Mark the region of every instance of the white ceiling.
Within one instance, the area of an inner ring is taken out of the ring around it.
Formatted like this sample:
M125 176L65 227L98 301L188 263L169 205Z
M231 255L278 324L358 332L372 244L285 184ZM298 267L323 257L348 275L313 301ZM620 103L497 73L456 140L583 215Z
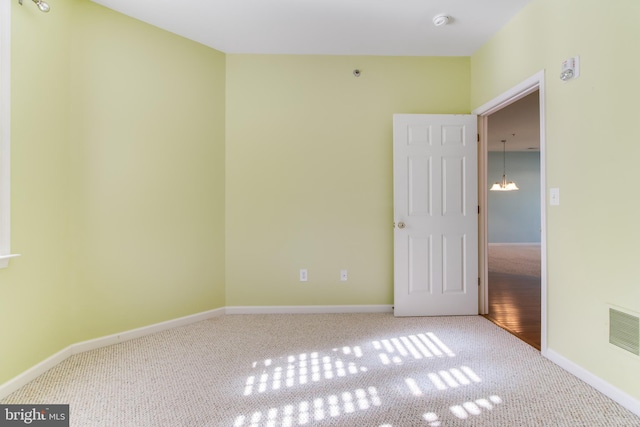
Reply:
M134 0L91 0L111 9L227 53L422 56L470 56L527 4L532 0ZM539 150L538 104L537 92L493 114L489 119L489 151L502 151L501 139L507 139L507 151ZM448 26L437 27L433 25L433 17L439 14L447 14L453 19Z
M400 56L470 56L531 0L129 0L92 0L97 3L127 15L227 53L282 54L377 55ZM448 26L435 27L432 21L434 16L443 13L454 18Z

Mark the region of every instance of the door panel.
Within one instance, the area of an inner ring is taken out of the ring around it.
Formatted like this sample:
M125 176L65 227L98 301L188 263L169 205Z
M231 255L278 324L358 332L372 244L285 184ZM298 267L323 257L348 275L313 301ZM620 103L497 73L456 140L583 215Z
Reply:
M409 157L408 181L409 185L409 204L408 208L410 216L425 216L431 214L431 202L430 197L431 193L430 189L431 183L431 169L430 158L426 157Z
M477 116L465 115L394 115L394 216L397 226L394 231L394 315L399 316L458 315L477 314L477 141Z
M411 295L418 293L431 292L432 288L431 272L432 268L432 250L431 235L425 238L415 237L409 237L409 267L410 275L409 292Z
M466 236L462 235L451 235L447 236L442 236L443 242L442 252L443 254L443 274L442 289L443 293L464 293L466 288L465 283L465 262Z
M465 189L466 191L464 177L465 159L461 157L444 157L442 160L442 212L443 216L463 216Z

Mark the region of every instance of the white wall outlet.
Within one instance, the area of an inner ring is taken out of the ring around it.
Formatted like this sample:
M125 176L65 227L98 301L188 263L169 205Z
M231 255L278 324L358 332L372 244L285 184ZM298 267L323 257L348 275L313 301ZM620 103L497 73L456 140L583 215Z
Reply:
M300 269L299 272L299 278L300 282L304 282L308 281L308 273L307 269Z
M343 281L347 281L348 279L348 271L346 269L342 269L340 272L340 280Z

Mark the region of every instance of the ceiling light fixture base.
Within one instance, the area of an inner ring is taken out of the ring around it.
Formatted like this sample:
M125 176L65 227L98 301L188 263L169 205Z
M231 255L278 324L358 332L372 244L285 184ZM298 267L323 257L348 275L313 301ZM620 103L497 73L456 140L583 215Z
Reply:
M433 19L433 24L438 27L447 25L451 22L452 18L449 16L445 14L438 14L440 15L436 15Z

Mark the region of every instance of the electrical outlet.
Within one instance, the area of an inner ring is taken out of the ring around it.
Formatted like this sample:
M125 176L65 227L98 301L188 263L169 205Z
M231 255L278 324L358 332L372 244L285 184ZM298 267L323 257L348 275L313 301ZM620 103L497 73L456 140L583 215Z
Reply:
M340 272L340 280L343 281L347 281L348 279L348 271L346 269L342 269Z
M300 282L304 282L308 281L308 273L307 269L300 269L299 272L299 278Z

